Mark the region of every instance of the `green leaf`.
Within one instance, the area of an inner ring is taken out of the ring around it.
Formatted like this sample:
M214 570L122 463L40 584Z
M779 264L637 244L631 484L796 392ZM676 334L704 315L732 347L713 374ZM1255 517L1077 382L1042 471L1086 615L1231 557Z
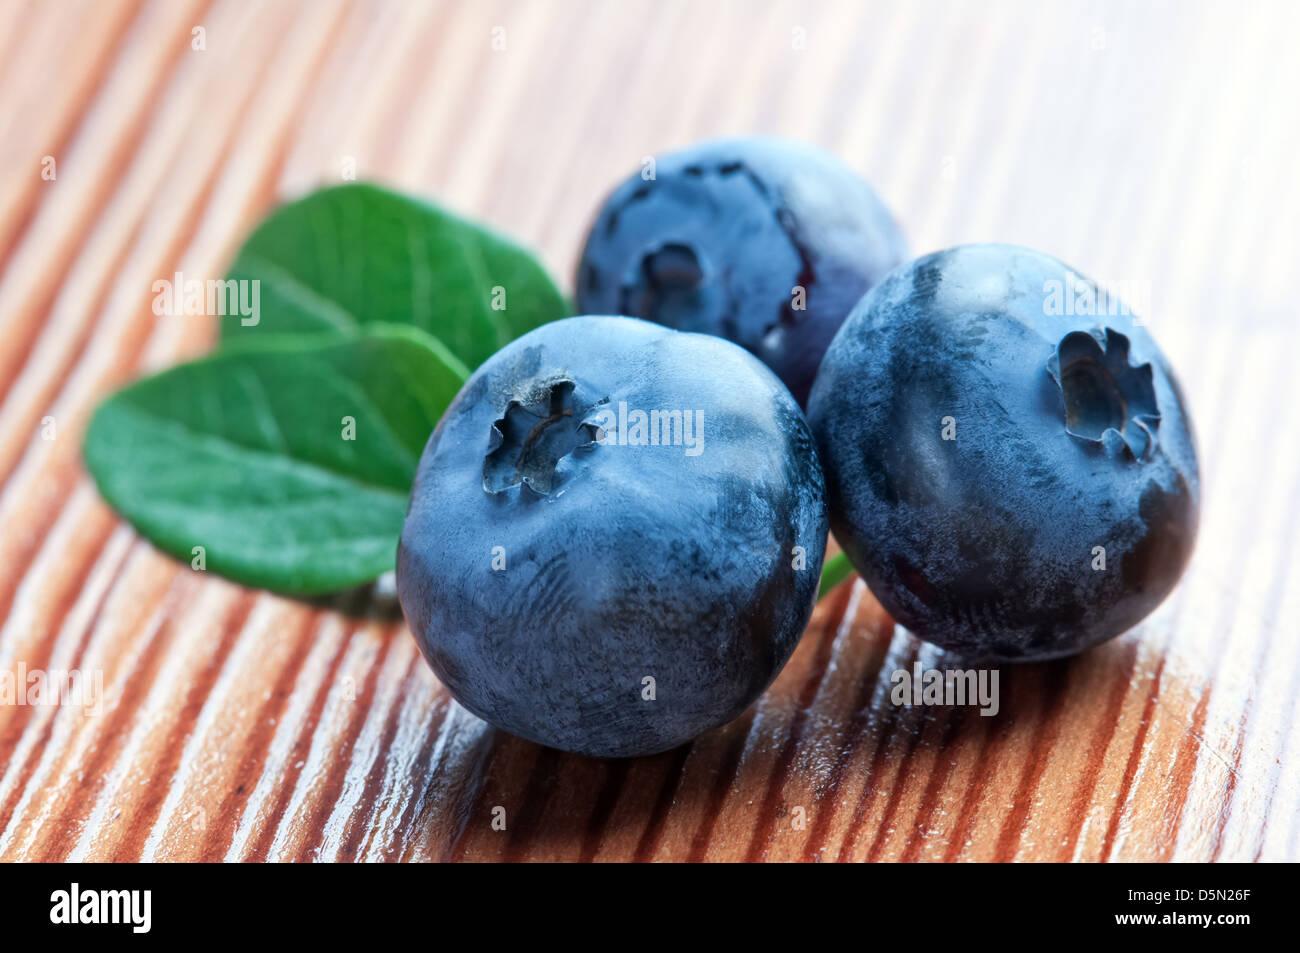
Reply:
M224 342L289 332L350 331L376 323L415 325L437 338L471 369L510 341L543 323L569 314L567 303L541 265L523 248L449 212L369 184L350 184L321 190L277 210L256 229L239 252L228 278L260 281L259 323L244 325L237 314L222 319ZM504 289L504 302L494 298L496 288Z
M855 571L845 552L841 551L824 562L820 583L818 599L822 599Z
M84 458L104 497L145 536L162 549L193 565L201 546L207 569L240 582L295 594L324 593L364 583L393 568L396 548L418 459L439 418L469 374L463 364L435 340L412 328L375 326L348 340L328 335L262 339L251 347L241 344L138 382L108 398L95 413L85 438ZM355 423L349 440L345 417Z

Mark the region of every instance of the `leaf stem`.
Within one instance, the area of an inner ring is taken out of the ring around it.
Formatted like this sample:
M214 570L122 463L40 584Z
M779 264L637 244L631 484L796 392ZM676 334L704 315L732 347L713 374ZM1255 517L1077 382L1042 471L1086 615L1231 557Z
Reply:
M818 599L823 598L834 588L852 574L854 570L846 554L842 551L824 562L821 578Z

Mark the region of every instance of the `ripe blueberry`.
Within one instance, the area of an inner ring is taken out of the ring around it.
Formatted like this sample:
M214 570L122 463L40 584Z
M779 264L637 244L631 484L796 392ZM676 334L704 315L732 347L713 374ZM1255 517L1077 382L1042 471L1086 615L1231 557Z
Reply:
M1194 442L1179 386L1158 346L1120 303L1049 255L1007 245L970 245L928 255L895 270L861 300L829 348L811 396L809 415L825 467L834 534L879 600L901 624L938 645L993 660L1044 660L1080 651L1129 629L1154 609L1174 587L1190 556L1197 526L1200 491Z
M627 179L608 198L591 228L577 272L576 295L579 312L630 314L681 330L718 335L739 344L768 364L803 406L825 350L843 320L864 292L906 256L905 243L892 217L868 185L838 159L810 146L777 139L754 138L706 143L658 160L651 177L648 169Z
M397 585L401 604L424 656L462 705L502 729L546 745L594 756L631 756L667 750L735 717L765 689L786 662L808 621L817 590L828 527L823 480L810 430L788 390L755 358L726 341L622 317L577 317L548 324L508 344L475 372L440 421L420 461L398 552Z

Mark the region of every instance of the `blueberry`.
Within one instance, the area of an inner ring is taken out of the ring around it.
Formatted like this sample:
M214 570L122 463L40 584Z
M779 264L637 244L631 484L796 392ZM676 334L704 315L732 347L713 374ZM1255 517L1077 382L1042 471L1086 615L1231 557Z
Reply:
M902 625L939 646L992 660L1038 660L1071 654L1126 631L1153 610L1174 587L1190 556L1197 527L1200 491L1195 446L1182 394L1164 355L1122 304L1051 256L1007 245L971 245L931 254L896 269L862 299L831 344L813 390L809 415L825 467L834 534L879 601Z
M817 589L828 528L824 484L811 432L788 390L755 358L728 342L624 317L577 317L548 324L508 344L475 372L446 412L422 454L399 547L396 583L401 603L424 656L462 705L499 728L546 745L594 756L633 756L667 750L737 716L765 689L786 662L808 621Z
M576 276L578 311L634 315L678 329L721 336L743 346L774 370L803 407L823 354L837 329L864 292L906 256L905 242L895 222L869 186L840 160L814 147L777 139L755 138L705 143L658 160L650 179L648 169L633 175L609 196L591 228Z

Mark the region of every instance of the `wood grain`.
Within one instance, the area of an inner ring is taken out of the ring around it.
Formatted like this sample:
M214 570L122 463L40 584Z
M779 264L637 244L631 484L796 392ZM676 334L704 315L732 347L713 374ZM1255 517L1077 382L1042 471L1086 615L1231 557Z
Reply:
M1300 858L1300 511L1294 368L1298 341L1295 295L1299 60L1278 50L1300 25L1294 4L624 2L316 2L0 0L0 668L101 673L103 709L0 705L0 860L128 860L1275 860ZM771 691L737 721L661 757L614 763L573 758L494 732L449 700L400 623L287 600L193 572L156 552L100 502L79 461L80 436L97 400L117 385L210 348L212 319L154 317L150 284L171 274L219 275L245 231L275 203L337 178L349 156L363 176L436 197L528 241L566 280L602 191L650 155L705 137L759 131L819 141L865 173L897 211L918 251L982 239L1040 247L1103 279L1147 283L1151 326L1179 371L1198 426L1206 494L1197 556L1175 596L1136 631L1071 661L1003 670L1001 714L890 705L888 673L917 661L941 668L944 655L895 628L859 581L842 586L820 606L798 651ZM55 157L57 179L41 178L42 157ZM492 49L493 27L505 28L505 50Z

